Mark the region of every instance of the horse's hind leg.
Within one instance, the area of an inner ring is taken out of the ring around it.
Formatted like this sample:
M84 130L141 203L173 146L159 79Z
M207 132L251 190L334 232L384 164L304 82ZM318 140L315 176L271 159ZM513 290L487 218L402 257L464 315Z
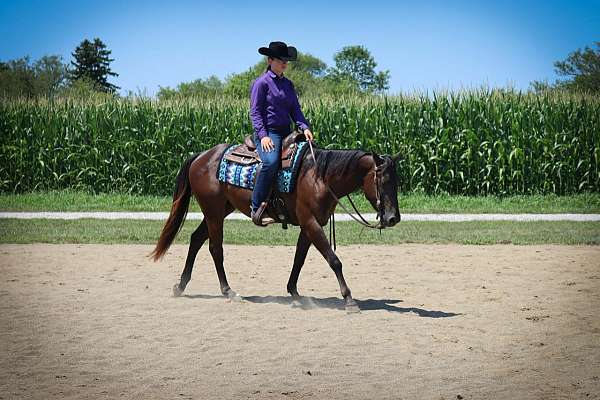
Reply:
M310 247L311 243L305 232L302 229L298 238L294 260L292 270L288 281L287 288L288 293L295 299L299 298L300 296L297 290L297 284L300 273L305 261L307 253Z
M179 284L175 284L173 288L173 294L176 298L182 294L191 278L194 262L198 252L208 237L208 227L205 218L196 230L192 233L185 266L181 276Z
M223 224L225 216L230 213L233 209L231 205L227 204L227 208L221 217L214 217L221 213L210 213L213 217L207 220L208 225L209 243L209 250L213 259L220 284L222 294L232 300L241 300L241 297L231 289L228 283L223 263L224 258L223 255Z

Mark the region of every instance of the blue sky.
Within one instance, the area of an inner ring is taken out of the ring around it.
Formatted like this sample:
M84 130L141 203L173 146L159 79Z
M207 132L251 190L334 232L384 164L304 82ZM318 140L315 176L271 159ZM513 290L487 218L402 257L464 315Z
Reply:
M274 40L283 41L319 58L331 66L334 53L349 45L362 45L369 49L378 64L376 70L387 69L391 72L390 92L462 88L480 86L510 86L526 90L532 80L556 79L552 62L563 59L572 51L600 40L600 1L504 1L500 2L450 1L312 1L186 1L170 2L148 1L63 1L0 0L0 60L4 61L28 55L34 60L46 54L60 54L66 62L71 60L71 52L85 38L100 37L112 52L112 69L121 75L110 81L122 87L121 92L146 90L147 94L153 95L161 85L173 87L182 82L215 75L222 79L230 74L240 72L262 59L256 50Z

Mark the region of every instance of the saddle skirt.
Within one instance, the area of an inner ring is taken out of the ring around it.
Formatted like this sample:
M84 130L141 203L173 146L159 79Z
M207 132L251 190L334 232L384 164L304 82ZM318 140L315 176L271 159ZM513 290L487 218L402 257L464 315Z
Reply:
M258 175L262 164L251 136L247 136L242 144L237 145L235 144L226 148L221 158L218 171L218 177L219 181L247 189L253 190ZM285 137L282 145L281 160L281 164L276 176L275 183L279 192L286 193L293 192L297 176L301 161L308 146L303 133L296 131Z

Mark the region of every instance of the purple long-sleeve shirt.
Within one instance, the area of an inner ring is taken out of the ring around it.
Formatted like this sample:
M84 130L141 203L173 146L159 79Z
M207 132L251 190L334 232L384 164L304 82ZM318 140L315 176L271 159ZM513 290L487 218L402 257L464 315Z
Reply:
M267 129L277 126L289 126L290 118L303 130L309 128L309 125L301 111L297 96L292 82L284 76L280 77L275 74L272 70L269 70L255 80L251 88L250 99L250 117L256 134L261 139L267 136Z

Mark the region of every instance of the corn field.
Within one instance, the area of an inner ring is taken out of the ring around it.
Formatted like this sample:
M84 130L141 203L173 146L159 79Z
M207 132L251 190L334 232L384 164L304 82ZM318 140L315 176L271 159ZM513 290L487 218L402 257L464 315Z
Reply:
M430 194L495 195L600 192L600 98L553 93L537 95L506 91L481 90L425 96L362 97L301 99L303 111L312 126L317 145L324 148L364 149L383 154L401 153L403 159L398 165L401 192L421 191ZM78 101L64 100L0 101L0 192L24 192L67 188L95 192L124 192L140 194L171 194L180 163L191 154L205 150L219 143L239 143L251 130L248 101L217 99L159 102L146 99L123 99Z

